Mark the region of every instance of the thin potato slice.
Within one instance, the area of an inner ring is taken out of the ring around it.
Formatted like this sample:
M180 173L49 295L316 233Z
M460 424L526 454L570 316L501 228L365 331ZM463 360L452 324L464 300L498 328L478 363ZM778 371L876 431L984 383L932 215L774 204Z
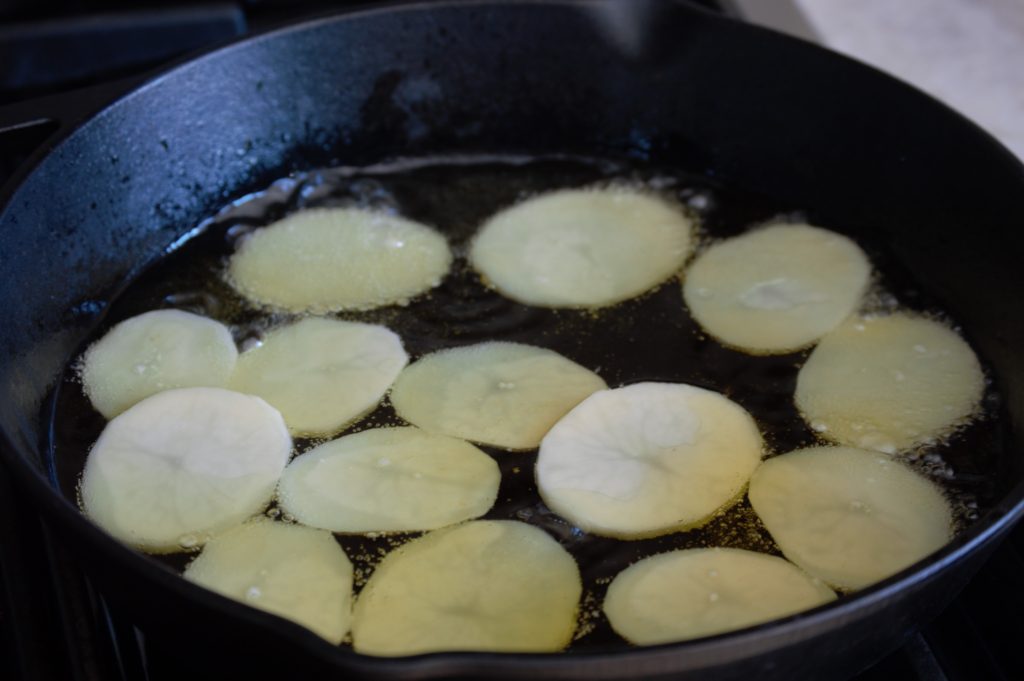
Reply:
M952 536L952 513L941 491L934 484L885 454L846 447L816 447L798 450L766 461L752 477L749 492L750 503L788 559L836 588L860 589L898 572L943 546Z
M693 224L681 211L655 196L628 189L616 188L604 190L565 190L544 194L499 212L484 224L472 243L470 261L501 293L519 302L546 307L590 308L610 305L636 296L657 285L681 269L692 248Z
M940 323L925 318L894 314L886 317L850 320L821 341L798 374L795 401L807 422L824 437L835 442L890 453L908 449L943 435L978 410L984 386L984 377L977 358L969 346L954 332Z
M392 390L391 401L402 418L426 430L512 450L534 449L554 423L590 394L607 387L604 381L594 373L550 350L527 345L504 342L488 342L476 345L439 351L421 359L404 370Z
M264 520L257 520L232 530L211 540L184 571L184 578L222 595L291 620L308 628L332 643L341 643L351 624L353 569L351 562L330 533L309 528Z
M641 383L622 388L597 392L580 404L555 425L541 443L536 470L539 491L547 506L584 530L599 535L630 539L661 535L701 524L738 499L761 459L763 443L755 421L743 408L718 393L683 384Z
M109 533L124 542L150 552L168 552L196 547L215 534L238 524L267 506L290 453L291 441L281 415L261 399L217 388L187 388L161 392L140 402L108 423L86 461L81 486L81 500L86 514Z
M853 241L839 234L805 224L780 224L766 227L717 243L697 258L688 269L683 288L685 301L694 317L708 333L728 345L756 353L784 353L808 346L836 327L856 309L869 282L871 267L866 255Z
M616 576L609 586L603 608L614 630L632 643L647 645L692 639L744 628L812 608L835 599L835 594L822 583L783 559L746 550L726 548L710 548L673 551L640 560Z
M392 552L380 563L356 602L353 626L353 643L357 652L380 656L409 655L439 651L548 652L562 649L571 641L582 587L578 569L571 555L541 529L516 521L475 521L454 528L432 532Z
M487 512L495 501L501 477L498 466L492 458L467 442L446 436L429 434L414 427L374 429L343 437L319 446L294 459L287 467L280 481L278 493L282 509L303 524L343 533L411 531L431 530L480 516Z
M374 409L409 359L397 335L382 326L320 318L307 318L270 331L259 346L242 353L230 382L231 389L261 397L280 411L293 434L310 435L332 435Z
M207 318L180 310L166 309L148 312L126 320L116 325L84 354L81 373L85 391L95 408L107 419L111 419L143 399L166 389L193 387L224 387L234 368L238 354L231 333L223 324Z
M452 258L446 239L431 228L384 212L353 208L305 209L254 232L230 259L228 279L243 295L257 303L297 312L323 313L351 309L366 309L403 302L438 285L450 266Z

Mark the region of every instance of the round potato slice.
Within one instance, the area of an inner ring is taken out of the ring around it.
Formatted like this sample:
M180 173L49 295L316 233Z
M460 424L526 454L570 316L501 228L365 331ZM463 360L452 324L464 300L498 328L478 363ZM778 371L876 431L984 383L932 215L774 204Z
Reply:
M544 194L499 212L484 224L471 245L470 262L503 294L522 303L546 307L602 307L631 298L657 285L681 269L692 248L693 224L681 211L655 196L628 189L617 188L602 190L565 190Z
M554 423L590 394L607 387L599 376L553 351L532 346L506 342L489 342L476 345L444 350L428 355L404 370L392 390L391 401L400 417L424 429L510 450L523 450L535 448Z
M373 429L344 437L319 446L294 459L287 467L280 481L278 494L282 509L303 524L343 533L412 531L431 530L480 516L487 512L495 501L500 481L500 470L492 458L467 442L445 436L426 433L415 427Z
M211 540L183 572L186 579L225 596L301 624L334 644L340 643L349 630L351 621L353 566L330 532L265 520L257 520L232 530Z
M238 354L230 331L222 324L211 319L179 310L166 309L148 312L121 322L87 350L83 358L81 373L85 391L95 408L107 419L113 418L142 399L167 389L190 387L221 387L226 384L234 368Z
M851 320L821 340L798 374L795 401L807 422L824 437L835 442L890 453L908 449L943 435L977 411L984 387L984 376L977 358L971 349L955 332L933 320L894 313L887 317Z
M258 398L217 388L185 388L162 392L143 400L108 423L86 460L81 486L81 499L85 513L114 537L149 552L168 552L195 547L216 533L240 523L266 506L288 459L292 443L280 413Z
M868 259L856 243L841 235L805 224L779 224L766 227L717 243L697 258L688 269L683 288L684 298L693 316L708 333L728 345L756 353L785 353L809 345L837 326L856 309L868 285L871 269Z
M767 460L752 477L749 492L750 502L786 557L813 575L840 589L860 589L898 572L943 546L952 536L952 519L949 505L936 485L886 455L848 447L816 447L799 450Z
M835 594L822 583L781 558L745 550L726 548L711 548L673 551L640 560L616 576L609 586L603 608L614 630L632 643L650 645L708 636L751 626L809 609L835 599Z
M353 644L357 652L381 656L398 656L449 650L511 652L545 652L561 650L572 638L582 585L574 559L554 540L537 527L514 521L475 521L454 528L432 532L392 552L379 564L356 602L353 626Z
M244 241L229 262L228 279L240 293L257 303L297 312L323 313L351 309L367 309L403 302L438 285L449 268L452 258L446 239L431 228L384 212L353 208L305 209L256 231Z
M754 419L741 407L718 393L683 384L641 383L622 388L594 393L555 425L541 443L536 469L538 489L547 506L584 530L599 535L630 539L661 535L698 525L738 499L761 459L763 442Z
M266 335L261 345L242 353L229 385L233 390L261 397L281 412L292 433L317 436L334 434L370 411L377 405L408 361L400 338L385 327L323 318L308 318L276 329Z

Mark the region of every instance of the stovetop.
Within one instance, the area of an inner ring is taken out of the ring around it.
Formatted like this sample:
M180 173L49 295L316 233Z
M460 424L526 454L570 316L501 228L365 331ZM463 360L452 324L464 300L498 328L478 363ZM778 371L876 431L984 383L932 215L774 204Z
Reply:
M108 0L90 3L90 14L81 13L82 3L66 0L52 1L0 0L0 106L141 75L186 53L293 20L367 2L330 2L326 0L245 0L241 2L194 2L187 4L142 0ZM0 465L0 679L65 679L77 681L156 681L203 678L187 656L164 641L148 640L102 601L65 551L50 539L43 521L24 510L29 507ZM1017 528L980 573L939 618L882 661L852 677L858 681L909 680L932 681L1024 680L1024 647L1019 643L1024 629L1024 526ZM53 128L44 124L0 132L0 185L6 180ZM696 4L741 17L750 0L706 0ZM757 12L762 19L774 4L784 16L792 17L792 3L764 0ZM793 32L806 36L806 25Z

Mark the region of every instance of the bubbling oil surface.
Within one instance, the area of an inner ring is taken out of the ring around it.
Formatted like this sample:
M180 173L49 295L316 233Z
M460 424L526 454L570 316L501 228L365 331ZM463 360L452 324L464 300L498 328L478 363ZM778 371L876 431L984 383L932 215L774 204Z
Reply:
M773 356L753 356L726 347L705 335L687 312L677 277L633 300L597 311L540 309L516 303L487 288L466 263L465 254L472 235L487 217L518 200L544 191L615 183L645 188L675 202L699 221L701 242L737 234L754 225L780 217L800 217L797 207L721 184L705 176L611 160L578 158L463 157L409 160L365 168L342 167L304 173L279 180L264 191L239 199L202 224L191 237L149 268L109 304L107 316L92 340L123 319L157 308L181 308L228 324L241 350L258 343L265 331L296 316L253 307L224 281L225 261L248 232L306 207L356 206L383 209L432 226L446 235L457 258L440 287L403 305L332 315L344 319L382 324L399 334L412 360L435 350L489 340L517 341L549 348L600 374L612 388L642 381L684 382L721 392L747 409L758 420L770 455L821 443L793 405L796 376L809 351ZM485 518L518 520L539 526L556 538L577 560L585 586L578 630L569 652L626 647L599 610L607 585L617 573L640 558L674 549L716 546L744 548L779 555L778 549L745 498L701 528L640 541L623 541L588 535L548 510L538 496L533 473L537 452L515 453L483 447L498 463L503 475L497 501ZM995 460L1000 458L1003 439L996 394L988 393L982 415L947 439L907 458L910 464L944 487L961 528L995 500ZM54 394L49 446L51 473L64 494L74 501L88 451L106 424L84 396L72 361ZM877 311L903 307L942 316L885 249L851 235L866 250L876 270L876 284L866 304ZM356 567L357 592L386 553L417 534L336 537ZM343 433L402 423L386 400L375 411ZM152 558L179 572L195 554L184 552ZM321 441L296 440L296 454Z

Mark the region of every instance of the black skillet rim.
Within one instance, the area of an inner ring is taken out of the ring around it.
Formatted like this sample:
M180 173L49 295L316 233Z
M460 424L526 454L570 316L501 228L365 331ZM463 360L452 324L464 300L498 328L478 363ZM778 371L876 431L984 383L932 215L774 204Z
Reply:
M1024 513L1024 481L1018 484L987 512L940 551L893 576L851 596L793 616L733 632L683 642L614 651L545 654L440 652L399 658L374 658L332 645L301 626L194 586L166 567L118 542L93 524L36 469L5 432L0 432L0 449L21 483L28 485L35 504L123 568L137 572L175 596L257 627L276 630L309 652L352 672L408 678L445 674L504 672L543 672L550 677L612 678L620 676L623 664L644 662L643 667L681 671L755 656L784 644L812 638L829 624L855 620L858 612L871 608L951 567L1005 534ZM0 191L0 207L10 205L19 187L38 165L84 126L142 92L159 85L168 75L190 64L211 59L244 45L314 28L349 18L381 13L428 11L437 6L542 5L541 0L450 0L440 3L397 0L370 8L354 8L232 41L210 51L188 56L160 70L154 77L83 121L75 121L61 129L20 168L17 176ZM723 17L692 5L679 3L710 21L742 25L742 29L775 35L775 39L803 45L819 54L851 63L877 77L896 82L946 111L973 131L978 140L996 155L1005 156L1024 175L1024 164L983 129L943 103L884 72L805 41ZM559 0L558 5L583 6L585 0Z

